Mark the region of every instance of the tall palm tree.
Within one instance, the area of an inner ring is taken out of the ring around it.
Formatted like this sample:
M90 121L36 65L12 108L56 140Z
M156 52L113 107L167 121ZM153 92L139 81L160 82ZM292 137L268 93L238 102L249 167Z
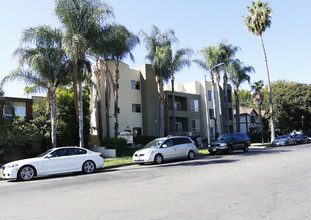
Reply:
M263 93L261 91L264 85L263 81L262 80L258 80L260 81L254 82L251 86L251 88L254 92L252 96L253 101L257 108L258 108L259 114L260 124L260 128L262 140L262 144L264 144L263 129L262 122L261 107L264 97Z
M173 135L176 135L176 125L175 127L176 121L176 111L174 106L175 104L175 93L174 95L175 89L174 91L175 74L180 71L186 66L190 67L191 63L190 58L193 53L193 50L189 48L184 48L176 50L175 54L173 55L171 46L169 47L167 51L167 60L168 58L170 76L172 88L172 92L173 112Z
M144 32L142 32L148 53L146 59L151 62L152 68L155 74L155 79L157 84L159 96L160 106L159 111L160 136L164 137L164 105L165 97L164 86L164 82L168 81L170 77L169 64L167 61L167 55L171 47L172 42L174 42L177 40L174 32L171 28L167 31L162 33L158 27L154 26L153 25L152 30L150 35Z
M229 80L233 83L234 87L234 92L236 104L236 132L240 132L240 120L239 101L239 86L244 82L250 82L250 77L248 74L248 73L255 72L254 68L251 66L244 66L243 62L240 61L240 60L236 60L232 62L230 67L229 68Z
M219 54L219 52L216 47L212 46L208 46L210 47L205 47L197 52L203 56L203 60L194 60L201 68L209 72L211 81L212 89L214 116L214 124L215 128L214 137L217 136L218 131L217 120L218 122L217 114L216 97L215 84L215 80L216 82L218 90L220 92L218 86L220 81L220 77L219 72L221 71L221 67L222 63ZM220 93L219 93L218 98L220 102ZM221 114L221 109L219 109L219 114ZM208 119L206 120L209 120L209 116ZM209 111L209 109L206 110Z
M271 18L272 10L269 6L268 8L268 3L263 2L259 0L256 2L252 2L252 7L248 6L247 7L249 13L250 14L243 16L245 25L246 25L247 30L255 35L259 36L261 45L263 50L264 57L267 76L268 88L269 95L270 111L271 134L271 140L272 142L275 138L275 132L274 119L273 106L271 90L269 71L267 57L262 37L262 33L268 28L270 27L271 23Z
M239 49L240 48L227 43L227 41L222 41L217 46L219 51L220 57L220 59L223 64L221 67L224 73L223 79L224 83L224 90L225 108L226 117L229 121L229 116L228 97L228 90L227 86L228 78L227 71L236 53ZM226 125L227 125L226 129L226 133L230 131L228 122L227 120Z
M114 125L115 137L119 136L118 135L118 127L119 129L118 116L119 111L118 100L119 80L120 76L119 65L120 61L127 57L129 55L132 61L134 62L134 57L132 53L131 52L139 43L139 37L134 34L128 30L125 26L119 25L113 25L112 28L112 34L110 42L109 40L110 46L110 57L115 63L114 77L115 99L114 107L115 127Z
M72 68L71 72L75 97L75 102L79 124L79 137L80 141L79 146L84 147L83 128L83 116L82 93L82 83L86 76L87 72L91 72L91 65L89 59L91 49L95 46L98 39L100 38L101 30L107 17L113 14L108 5L98 0L55 0L55 6L54 10L57 17L64 29L65 33L63 40L64 44L63 48L71 58Z
M62 34L60 30L51 28L47 26L41 26L27 29L22 33L21 43L22 41L22 46L15 50L14 55L19 57L19 68L8 75L3 79L1 84L11 80L22 80L31 85L30 87L26 87L26 93L34 93L40 91L47 91L47 97L48 103L47 108L50 104L51 114L51 135L52 147L56 147L56 102L55 95L56 89L61 85L69 82L64 79L68 79L68 75L69 61L66 55L62 49ZM28 45L34 43L36 47L29 47ZM27 66L30 68L23 68Z

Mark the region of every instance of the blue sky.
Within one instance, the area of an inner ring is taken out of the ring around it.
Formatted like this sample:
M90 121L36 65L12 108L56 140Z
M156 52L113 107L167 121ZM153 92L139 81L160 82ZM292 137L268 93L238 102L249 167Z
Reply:
M189 47L196 51L203 47L218 44L222 39L235 46L239 46L241 50L235 56L245 64L253 66L256 72L251 75L251 83L262 79L266 83L267 79L262 51L258 37L247 32L243 22L242 16L247 14L246 6L251 4L252 0L195 0L191 1L179 0L159 0L155 1L137 0L111 0L106 2L113 7L115 19L111 20L126 26L131 32L138 33L141 29L150 34L152 25L156 25L163 31L173 28L179 41L177 48ZM311 0L284 1L280 0L270 0L269 4L273 11L271 27L263 34L269 64L271 81L275 81L280 79L310 84L311 82L309 63L311 59L310 53L311 49L310 37L311 33L311 15L310 11L311 5ZM54 27L58 26L57 20L53 13L53 0L11 0L2 2L0 10L0 22L2 31L0 45L0 59L1 65L0 80L17 67L16 59L11 56L19 44L20 33L26 28L41 25L50 25ZM176 83L183 83L195 80L199 81L203 80L204 71L193 64L190 68L186 68L176 75ZM141 38L141 44L133 52L135 59L135 64L128 59L124 61L132 68L139 66L146 62L145 58L146 52L144 43ZM7 83L4 87L5 96L24 97L24 83ZM246 82L241 88L249 90L249 86Z

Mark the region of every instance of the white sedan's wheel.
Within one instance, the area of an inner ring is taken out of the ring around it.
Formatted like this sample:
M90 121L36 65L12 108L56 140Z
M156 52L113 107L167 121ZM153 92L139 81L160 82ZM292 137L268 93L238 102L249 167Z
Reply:
M27 181L33 179L33 178L35 175L35 171L33 167L29 166L25 166L21 168L18 173L18 179L21 180Z
M87 174L94 172L95 168L95 166L94 162L90 161L86 161L83 165L83 169L82 167L84 173L89 173Z

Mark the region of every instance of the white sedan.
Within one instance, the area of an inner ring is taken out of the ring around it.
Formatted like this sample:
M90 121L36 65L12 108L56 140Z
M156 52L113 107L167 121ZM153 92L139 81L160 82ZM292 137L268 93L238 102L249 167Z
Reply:
M77 172L92 173L95 169L103 167L104 161L103 156L99 153L91 151L87 149L76 147L62 147L58 148L53 148L41 154L37 157L33 158L20 160L12 162L5 164L2 168L2 178L7 179L30 180L37 176L42 176L47 175L64 173Z
M193 141L189 137L181 136L169 136L165 138L159 138L154 140L149 143L142 149L135 152L132 159L134 163L140 163L138 164L148 163L152 162L158 164L163 163L163 161L175 159L182 158L194 159L198 151L198 150Z

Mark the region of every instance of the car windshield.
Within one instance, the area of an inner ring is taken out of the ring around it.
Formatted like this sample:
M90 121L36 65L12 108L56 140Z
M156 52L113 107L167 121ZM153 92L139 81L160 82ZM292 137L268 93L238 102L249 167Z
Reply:
M154 140L148 143L144 148L159 148L164 141L164 139L157 139L155 140Z
M221 135L220 138L219 136L217 140L221 141L224 140L231 140L232 139L232 135Z
M279 136L275 139L281 139L286 138L286 136Z
M53 150L51 149L50 149L46 151L37 156L38 157L42 157L48 154Z

